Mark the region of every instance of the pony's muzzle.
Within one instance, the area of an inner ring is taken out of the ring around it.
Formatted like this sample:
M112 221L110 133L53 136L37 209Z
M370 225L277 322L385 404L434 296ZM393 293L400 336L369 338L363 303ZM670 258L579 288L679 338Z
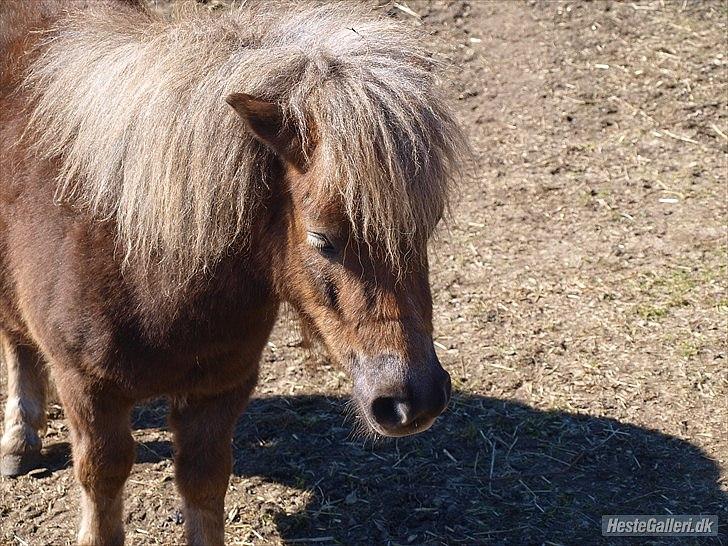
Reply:
M442 367L434 353L425 365L415 366L405 363L402 359L390 355L364 360L358 368L354 376L354 394L363 415L371 428L381 435L395 437L410 435L427 430L448 405L451 393L451 380L449 375Z

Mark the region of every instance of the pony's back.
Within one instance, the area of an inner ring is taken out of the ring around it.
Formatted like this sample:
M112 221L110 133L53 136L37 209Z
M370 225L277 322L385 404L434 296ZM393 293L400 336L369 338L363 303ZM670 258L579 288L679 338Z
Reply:
M0 86L7 85L6 79L17 81L18 78L7 78L16 74L7 74L11 69L14 73L21 71L23 66L23 55L32 49L33 42L65 12L72 5L74 9L83 9L92 3L98 4L103 3L115 4L121 8L127 6L136 9L144 9L143 0L73 0L73 5L67 0L3 0L0 4Z
M25 35L32 26L38 26L41 22L62 12L64 4L63 0L8 0L0 3L0 53L5 54L5 49L10 42Z
M54 17L61 13L63 4L62 0L11 0L0 3L0 76L7 76L0 81L7 79L9 69L12 67L17 69L20 63L20 56L28 43L29 33L32 29L40 27Z

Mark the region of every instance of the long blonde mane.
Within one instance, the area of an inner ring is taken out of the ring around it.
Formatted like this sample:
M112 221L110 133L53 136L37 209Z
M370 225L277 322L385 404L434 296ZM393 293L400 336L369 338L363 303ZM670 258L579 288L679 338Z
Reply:
M85 207L97 216L114 220L127 258L161 263L185 278L213 264L232 242L246 234L253 211L272 181L272 154L252 137L224 99L230 92L243 92L280 103L290 122L305 136L314 125L324 174L316 190L339 197L358 234L366 241L380 240L395 264L413 239L430 234L446 205L450 181L456 173L464 139L434 82L434 63L417 35L392 19L376 17L357 4L271 6L268 2L214 13L195 9L167 21L156 15L118 6L93 5L89 10L67 13L50 35L25 79L33 104L30 128L42 156L59 159L57 197Z

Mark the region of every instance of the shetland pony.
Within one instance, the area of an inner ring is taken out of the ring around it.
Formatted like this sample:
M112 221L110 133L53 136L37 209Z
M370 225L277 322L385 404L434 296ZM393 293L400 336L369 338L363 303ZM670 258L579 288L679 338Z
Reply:
M166 19L130 1L16 0L0 4L0 341L9 379L0 467L4 476L25 473L38 460L45 421L47 369L54 380L70 426L75 473L83 491L79 545L123 544L122 490L134 459L129 413L136 401L167 395L175 441L176 484L183 498L187 540L192 544L223 544L224 498L231 469L231 433L257 381L258 362L282 301L290 304L335 360L351 371L354 400L363 423L376 434L399 436L425 431L448 404L451 380L438 361L432 343L432 302L428 279L427 242L442 215L467 145L435 82L435 64L417 36L393 20L377 17L358 4L247 6L215 13L192 7Z

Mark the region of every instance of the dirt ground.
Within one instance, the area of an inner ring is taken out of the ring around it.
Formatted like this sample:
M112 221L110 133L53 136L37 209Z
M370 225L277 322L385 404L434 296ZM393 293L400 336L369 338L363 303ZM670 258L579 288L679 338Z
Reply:
M462 182L451 223L432 244L437 347L441 360L451 373L457 390L450 408L430 431L417 437L374 443L354 439L343 408L351 385L343 371L308 357L283 322L268 345L256 398L239 423L234 443L235 468L226 502L228 544L599 544L601 514L720 514L721 536L703 542L728 545L728 310L726 256L728 210L728 4L719 1L551 2L495 1L407 1L411 13L381 1L374 6L411 25L420 25L450 69L444 80L480 159L474 178ZM0 544L71 545L77 521L79 492L73 480L66 427L60 406L51 406L44 467L18 480L0 480ZM183 537L163 401L137 408L134 423L139 458L125 490L128 544L179 544ZM609 544L634 544L633 538Z

